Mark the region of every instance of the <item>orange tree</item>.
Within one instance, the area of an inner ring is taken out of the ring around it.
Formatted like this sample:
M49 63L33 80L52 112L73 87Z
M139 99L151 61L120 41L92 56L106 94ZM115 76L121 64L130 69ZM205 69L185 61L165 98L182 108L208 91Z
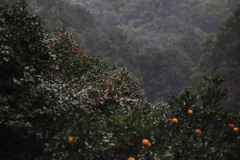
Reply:
M174 97L169 103L171 112L171 118L169 116L169 123L172 123L169 129L169 139L171 139L171 142L169 146L169 150L172 154L171 159L220 159L238 159L240 155L237 150L238 150L240 143L239 130L238 132L239 124L239 114L234 113L229 110L224 110L221 106L222 101L227 91L219 86L223 83L223 79L219 76L218 76L214 78L209 78L205 77L205 83L203 83L201 90L197 94L193 94L187 90L178 97ZM178 120L177 123L171 119L175 119L174 118Z
M111 141L117 144L121 140L116 140L114 134L121 136L123 133L117 131L124 131L122 123L131 117L134 111L144 107L148 110L150 106L147 102L143 91L139 89L139 84L131 79L131 75L125 68L119 69L109 66L99 59L92 56L84 51L71 35L63 30L57 28L54 37L49 37L45 31L40 17L28 13L25 1L21 0L16 2L12 7L1 3L0 20L0 65L1 69L0 86L0 110L1 114L0 123L1 130L0 159L34 159L38 158L47 159L57 158L64 159L84 158L87 159L110 158L118 153L109 149L107 144L102 142ZM143 128L139 134L132 131L126 132L127 136L138 134L137 144L141 145L141 139L149 136L149 130ZM137 147L132 154L132 150L126 155L123 151L118 154L125 158L130 154L137 155ZM141 124L141 120L136 116L132 121L136 121L135 128ZM128 126L131 131L130 124L129 122Z
M139 87L139 83L131 79L131 75L126 69L108 65L101 60L86 53L70 34L61 29L56 29L55 34L51 37L47 35L42 24L41 18L28 14L25 1L21 0L12 6L1 4L0 17L0 111L0 141L0 159L106 159L151 159L161 157L164 151L169 151L172 155L171 159L188 159L192 158L199 159L214 158L236 159L240 156L237 151L239 144L239 134L238 130L239 124L239 116L221 108L221 100L225 92L218 86L223 82L220 77L206 79L206 84L198 94L193 94L186 90L184 93L170 101L169 105L156 104L152 105L147 102L143 91Z

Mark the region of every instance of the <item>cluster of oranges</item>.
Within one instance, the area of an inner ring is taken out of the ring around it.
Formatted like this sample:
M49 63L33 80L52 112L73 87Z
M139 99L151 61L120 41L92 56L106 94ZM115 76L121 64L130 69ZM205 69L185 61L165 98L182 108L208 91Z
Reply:
M68 142L72 144L77 143L77 140L73 137L69 137L67 140ZM58 146L58 150L63 151L66 149L65 145L62 144Z
M191 116L193 115L193 110L189 109L187 112L188 115ZM173 118L172 121L174 123L178 123L180 121L176 118Z
M142 139L141 143L142 145L143 150L145 147L150 147L152 145L148 139ZM135 160L135 158L134 157L130 157L126 160Z
M152 145L149 141L148 139L142 139L141 144L143 145L142 148L144 149L146 147L150 147Z
M193 115L193 110L189 109L187 112L188 115L191 116ZM172 122L176 124L180 122L179 121L177 118L173 118L172 121ZM196 129L195 128L194 133L199 134L201 134L202 133L200 129ZM189 130L185 131L188 132L189 132Z
M238 131L238 130L237 126L236 128L234 124L228 124L228 127L233 129L233 131Z

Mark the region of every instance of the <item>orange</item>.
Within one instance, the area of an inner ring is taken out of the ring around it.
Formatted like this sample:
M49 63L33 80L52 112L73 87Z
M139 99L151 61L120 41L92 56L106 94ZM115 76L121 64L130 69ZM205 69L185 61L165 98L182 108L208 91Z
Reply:
M199 134L201 134L202 133L200 129L196 129L195 128L194 133Z
M130 157L126 160L135 160L135 158L134 157Z
M58 150L62 151L65 150L66 147L63 145L59 145Z
M150 143L148 139L142 139L142 140L141 144L145 146L146 146Z
M68 140L69 143L73 143L72 144L77 142L75 138L73 137L69 137Z
M223 153L220 152L216 154L216 157L220 157L219 158L223 157Z
M190 108L188 111L188 115L191 115L189 116L193 115L193 112Z
M234 131L238 131L238 128L236 127L233 128Z
M109 146L112 147L116 145L114 143L110 143Z
M234 128L234 124L228 124L229 129L230 128Z
M217 122L221 122L223 120L221 118L217 118Z
M148 147L150 147L152 144L149 142L147 146Z
M173 118L172 121L174 123L178 123L178 119L177 118Z

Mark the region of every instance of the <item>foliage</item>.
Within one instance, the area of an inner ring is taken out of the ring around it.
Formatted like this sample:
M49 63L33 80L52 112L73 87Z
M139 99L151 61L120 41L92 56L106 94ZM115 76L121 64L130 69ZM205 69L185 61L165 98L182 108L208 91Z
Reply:
M238 100L237 96L239 93L237 90L239 82L238 83L239 69L239 53L238 55L240 49L238 45L240 41L238 34L240 33L238 28L239 24L239 16L240 6L238 5L235 9L232 15L221 25L221 29L218 33L210 35L203 40L201 47L201 53L202 55L197 65L193 69L192 82L196 84L199 78L204 75L213 76L224 73L226 77L226 81L225 85L229 91L229 95L228 95L231 100L231 107L235 108L239 108Z
M148 99L153 102L156 101L162 101L160 100L166 101L171 98L172 95L178 95L182 90L182 88L187 87L188 83L190 83L190 77L191 73L190 71L191 65L189 57L177 47L169 46L162 50L157 48L155 49L150 48L145 50L147 55L143 55L138 57L138 61L142 64L140 69L142 74L144 87L149 94Z
M144 91L140 87L138 82L133 80L132 76L127 69L108 65L102 60L91 55L84 50L70 33L63 29L57 27L51 37L46 33L40 17L28 13L25 0L20 0L12 6L1 4L0 17L0 52L1 56L0 61L0 126L1 130L0 159L7 159L87 159L126 159L131 156L140 159L151 159L155 158L172 159L187 159L191 158L200 159L215 159L219 158L226 159L238 159L240 156L238 152L239 144L239 112L234 113L221 107L223 98L226 94L226 90L222 88L223 79L219 76L212 78L206 78L201 90L195 94L187 90L178 97L173 97L169 104L161 103L151 104L147 102ZM177 52L177 48L167 48L161 51L147 50L153 57L170 55L171 59L164 63L176 64L179 59L183 61L188 58L184 53ZM188 70L181 70L182 63L178 66L171 68L171 74L173 80L181 78L182 72L188 73ZM119 44L124 36L115 38L113 33L109 36ZM108 33L117 31L121 30L112 30ZM143 144L143 139L148 142ZM172 154L171 158L168 153ZM184 69L188 69L187 65Z
M172 116L178 119L179 123L175 124L171 131L172 135L174 138L171 145L171 151L173 154L174 159L188 159L192 158L197 159L220 159L218 158L226 159L230 159L233 157L237 158L239 155L238 153L234 153L233 149L234 150L239 147L239 134L238 130L239 126L239 122L237 120L239 116L234 114L229 110L224 110L221 106L221 101L226 94L226 90L220 87L222 85L223 81L220 76L213 78L209 78L205 77L205 83L202 84L202 88L197 94L193 94L187 90L178 97L174 97L169 103L170 107L171 105ZM194 112L190 114L188 111L190 110ZM235 131L234 127L238 127Z
M56 30L55 36L51 37L44 33L44 29L40 17L34 16L29 14L24 1L19 1L13 6L1 5L1 55L1 111L1 153L0 157L4 159L34 159L43 154L44 144L50 140L58 133L64 131L78 119L90 112L101 112L104 116L108 117L112 114L119 114L119 109L121 109L121 114L126 114L131 111L130 108L145 101L145 97L139 87L138 83L132 80L127 70L123 69L117 73L112 74L114 68L108 66L99 59L93 57L83 51L79 45L71 35L63 30L59 29ZM10 154L12 151L16 151L14 155Z

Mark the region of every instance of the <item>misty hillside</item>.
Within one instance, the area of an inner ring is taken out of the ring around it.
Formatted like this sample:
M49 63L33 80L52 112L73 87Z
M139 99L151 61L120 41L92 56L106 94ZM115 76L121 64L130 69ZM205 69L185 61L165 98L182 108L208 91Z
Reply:
M230 1L226 0L171 0L133 0L129 1L125 0L117 0L113 1L109 0L65 0L74 5L79 5L87 9L98 19L104 24L108 26L118 26L128 33L132 37L143 40L145 45L150 46L163 44L167 43L171 43L179 39L181 35L187 33L190 29L199 28L202 32L211 33L218 31L221 21L227 18L238 1L234 0Z
M99 56L109 63L116 63L119 67L126 66L133 74L133 78L138 80L141 84L150 102L163 101L169 100L173 95L177 95L186 88L192 88L197 85L204 75L213 76L217 74L225 74L228 80L225 85L229 88L229 97L232 93L232 103L238 107L237 100L238 91L236 91L238 84L238 61L236 63L238 51L238 37L236 37L238 22L229 20L233 15L233 11L236 7L238 1L206 0L202 1L196 0L168 1L157 1L151 0L145 1L141 0L129 1L122 0L114 1L102 1L92 0L88 1L74 0L68 0L67 2L63 0L28 0L30 11L35 14L41 15L50 34L53 32L55 27L63 27L74 35L86 52ZM8 0L4 1L13 2ZM224 48L220 47L227 46Z

